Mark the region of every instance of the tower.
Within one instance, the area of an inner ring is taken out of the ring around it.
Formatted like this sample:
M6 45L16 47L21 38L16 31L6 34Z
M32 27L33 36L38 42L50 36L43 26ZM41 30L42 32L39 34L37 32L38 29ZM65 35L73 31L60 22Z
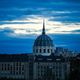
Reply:
M47 35L46 36L45 27L45 21L43 19L43 25L42 34L39 36L37 38L34 43L33 48L33 54L36 55L40 55L47 56L52 55L50 54L54 52L54 47L52 39Z

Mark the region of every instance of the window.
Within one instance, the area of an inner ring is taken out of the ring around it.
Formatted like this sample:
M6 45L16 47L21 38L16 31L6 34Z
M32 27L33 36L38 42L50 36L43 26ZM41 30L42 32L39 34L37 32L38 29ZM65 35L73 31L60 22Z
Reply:
M21 74L21 70L19 70L19 74Z
M6 71L6 67L5 65L5 69Z
M18 75L18 72L16 72L16 75Z
M14 72L15 70L15 65L13 68Z
M22 70L24 70L24 66L22 66Z
M18 66L18 62L17 61L16 66Z
M10 68L12 71L12 66Z
M3 63L2 65L2 71L3 69Z
M50 52L49 48L48 50L48 54Z
M44 49L44 54L46 51L46 49Z
M8 71L9 69L9 63L8 65Z
M16 70L18 70L18 67L16 67Z
M22 72L22 75L24 75L24 72Z
M40 54L42 52L40 48Z

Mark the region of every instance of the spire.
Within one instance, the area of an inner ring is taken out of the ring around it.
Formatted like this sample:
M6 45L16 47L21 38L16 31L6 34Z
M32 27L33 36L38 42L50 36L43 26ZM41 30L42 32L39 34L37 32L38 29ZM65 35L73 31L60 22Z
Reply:
M45 34L45 21L43 19L43 25L42 34Z

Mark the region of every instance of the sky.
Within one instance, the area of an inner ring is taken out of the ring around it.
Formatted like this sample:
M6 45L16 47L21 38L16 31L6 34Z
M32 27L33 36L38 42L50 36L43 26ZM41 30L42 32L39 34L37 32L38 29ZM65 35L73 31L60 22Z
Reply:
M56 47L62 47L67 48L72 51L79 52L80 52L80 0L0 0L0 53L16 54L17 53L32 53L32 48L34 41L42 32L43 23L43 19L45 19L46 34L50 36L53 41L53 43L55 46Z

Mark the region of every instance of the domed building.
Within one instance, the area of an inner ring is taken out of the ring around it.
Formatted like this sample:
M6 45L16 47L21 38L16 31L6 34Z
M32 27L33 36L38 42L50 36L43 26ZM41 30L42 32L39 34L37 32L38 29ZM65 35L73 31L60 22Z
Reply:
M70 71L73 69L70 69L76 67L72 65L75 65L70 63L72 62L69 61L72 60L71 61L76 60L77 57L72 57L74 58L70 57L72 58L70 59L71 58L67 56L66 57L62 55L63 56L59 55L51 55L52 53L55 54L57 53L58 54L60 53L61 55L61 51L66 54L67 53L68 53L67 51L62 48L56 48L56 49L55 51L55 47L54 47L52 39L47 35L46 36L45 29L45 24L43 21L43 25L42 34L39 36L38 36L34 43L33 48L33 54L28 53L26 54L0 54L0 80L4 79L7 80L5 79L9 80L7 79L12 80L66 80L64 79L68 80L69 78Z
M54 53L54 48L55 50L52 39L47 35L46 36L45 29L45 24L43 20L43 25L42 34L39 36L37 38L34 43L33 48L33 54L36 55L43 55L48 56L52 54L50 53Z

